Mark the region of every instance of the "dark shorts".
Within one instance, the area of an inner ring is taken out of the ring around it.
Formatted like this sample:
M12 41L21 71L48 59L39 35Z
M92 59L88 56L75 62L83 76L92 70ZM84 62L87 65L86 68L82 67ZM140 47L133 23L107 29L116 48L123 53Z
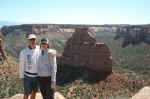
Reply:
M31 94L33 92L31 91L37 92L38 90L38 78L36 77L30 77L25 75L24 78L24 94Z
M51 77L39 77L39 80L40 90L43 97L43 99L54 99L54 94L55 90L50 88L52 87L50 86L51 84Z

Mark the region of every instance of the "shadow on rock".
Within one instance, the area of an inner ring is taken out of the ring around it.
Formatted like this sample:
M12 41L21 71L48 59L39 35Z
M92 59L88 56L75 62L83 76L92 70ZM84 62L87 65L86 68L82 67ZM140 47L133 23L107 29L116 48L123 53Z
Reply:
M66 65L64 66L59 66L57 72L57 85L61 85L72 82L78 79L82 79L84 81L88 83L97 83L102 80L104 80L108 77L107 76L111 74L110 72L101 72L101 73L90 70L88 68L82 67L75 67Z

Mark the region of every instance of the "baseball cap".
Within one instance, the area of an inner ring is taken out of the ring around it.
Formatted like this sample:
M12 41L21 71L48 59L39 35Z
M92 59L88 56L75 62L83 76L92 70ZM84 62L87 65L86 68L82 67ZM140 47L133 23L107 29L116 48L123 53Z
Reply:
M36 39L36 35L34 34L29 34L27 38L28 40L31 39Z
M49 42L50 41L46 38L42 38L41 41L42 44L48 44Z

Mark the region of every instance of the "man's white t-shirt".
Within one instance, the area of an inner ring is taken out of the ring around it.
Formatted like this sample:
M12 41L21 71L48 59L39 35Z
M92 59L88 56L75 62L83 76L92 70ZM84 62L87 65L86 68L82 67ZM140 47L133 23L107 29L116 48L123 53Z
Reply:
M20 78L24 78L24 75L26 75L30 77L35 77L38 75L30 75L25 72L33 73L37 73L37 66L38 60L40 49L40 48L37 44L35 49L31 49L28 47L24 48L20 53L19 60L19 76Z

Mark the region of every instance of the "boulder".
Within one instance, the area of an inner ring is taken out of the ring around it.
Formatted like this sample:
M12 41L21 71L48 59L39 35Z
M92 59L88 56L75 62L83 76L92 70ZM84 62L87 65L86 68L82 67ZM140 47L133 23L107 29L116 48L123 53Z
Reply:
M134 95L131 99L150 99L150 93L149 95L150 91L150 87L148 86L143 88L138 92L138 93Z

